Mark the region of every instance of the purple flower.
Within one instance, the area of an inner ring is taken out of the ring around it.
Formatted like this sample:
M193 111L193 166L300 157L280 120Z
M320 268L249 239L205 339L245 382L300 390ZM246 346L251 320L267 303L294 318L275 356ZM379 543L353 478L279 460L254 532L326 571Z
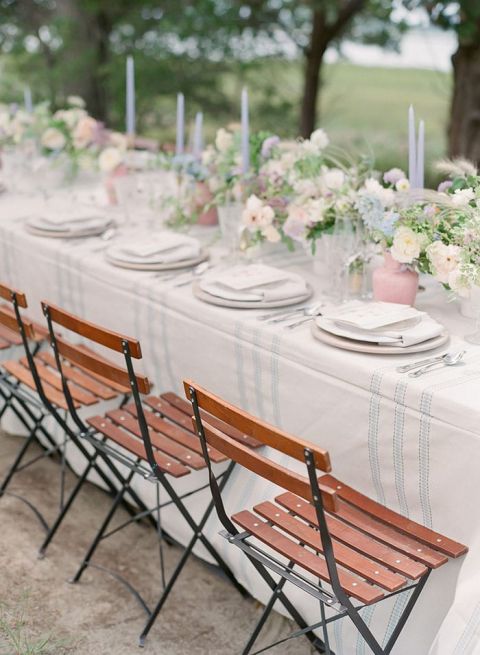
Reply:
M384 173L383 179L385 183L394 185L400 180L405 178L405 173L401 169L397 168L393 168Z
M264 158L268 158L271 154L272 149L280 142L280 138L275 135L265 139L262 144L261 151L261 156Z
M445 192L452 186L453 182L450 180L446 180L442 182L441 182L438 187L438 192Z

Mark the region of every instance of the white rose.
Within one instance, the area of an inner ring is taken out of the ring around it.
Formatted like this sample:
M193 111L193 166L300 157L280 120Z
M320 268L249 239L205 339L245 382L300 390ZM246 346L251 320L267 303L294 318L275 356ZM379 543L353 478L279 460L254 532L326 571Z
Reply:
M215 145L218 151L223 152L227 150L232 146L233 142L233 134L225 129L221 127L217 132L215 140Z
M262 229L262 234L267 240L268 241L272 243L277 243L281 240L281 236L279 231L272 225L268 225L268 226Z
M451 197L452 204L456 207L466 207L475 197L475 192L470 187L466 189L457 189Z
M341 188L345 181L345 175L343 171L339 169L333 168L323 173L322 177L322 181L326 188L330 190L337 190Z
M456 268L450 272L448 276L448 284L451 289L459 296L463 298L467 298L470 296L471 288L470 284L466 278L462 273L459 268Z
M242 221L251 231L255 231L258 227L262 230L272 224L275 215L273 209L268 205L264 205L262 201L255 195L251 195L248 199L245 208L242 213Z
M214 162L215 158L215 152L212 146L208 145L203 151L201 154L201 160L203 165L205 166L209 166Z
M405 192L409 190L410 188L410 184L408 179L406 178L402 178L396 182L395 185L396 190L400 192Z
M460 253L460 247L453 245L448 245L444 244L440 241L435 241L426 248L426 253L432 265L434 277L441 282L447 284L449 283L449 275L458 267L458 257Z
M309 179L300 179L293 182L294 191L300 197L305 199L318 196L320 190L317 184L317 180Z
M128 139L126 135L122 133L118 132L110 132L108 139L110 145L115 147L121 151L126 151L128 146Z
M108 173L114 171L123 161L123 157L122 153L118 148L112 147L106 147L101 153L98 160L100 171Z
M322 129L316 129L311 135L309 140L311 145L314 149L319 150L323 150L329 143L329 139L327 133Z
M66 139L64 134L58 129L51 127L53 128L47 128L41 137L41 145L46 148L50 150L61 150L66 144Z
M391 250L392 257L399 262L404 263L410 263L420 255L422 243L422 239L410 228L406 226L401 226L396 231L393 240L393 244Z
M90 116L85 116L80 119L75 128L73 134L73 139L75 147L80 149L88 146L93 141L98 122Z
M85 101L79 96L75 95L71 95L67 97L67 104L72 107L84 108L86 105Z

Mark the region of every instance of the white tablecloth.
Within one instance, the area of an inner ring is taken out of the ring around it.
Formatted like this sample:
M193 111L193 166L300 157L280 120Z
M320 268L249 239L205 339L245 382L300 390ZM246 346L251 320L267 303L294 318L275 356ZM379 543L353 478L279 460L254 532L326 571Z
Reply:
M465 364L414 380L396 373L395 366L420 357L373 356L337 350L313 340L308 324L293 331L256 321L257 312L225 309L204 304L193 297L190 286L176 288L153 274L114 268L103 260L105 243L96 238L73 242L35 237L25 232L24 219L38 210L39 199L3 195L0 199L0 278L27 292L31 313L40 319L39 302L43 297L83 316L141 339L145 371L154 381L157 389L182 392L181 381L187 376L276 425L317 442L331 452L334 474L384 504L471 547L469 555L434 572L394 652L398 655L480 655L480 430L479 426L480 348L465 343L460 336L472 330L472 322L462 318L443 290L432 285L418 297L417 305L445 324L452 334L450 349L466 348ZM216 536L218 522L211 519L206 529L239 579L258 599L265 601L269 593L241 553ZM225 494L229 509L249 508L255 500L274 496L276 490L237 468ZM364 616L382 642L387 636L406 601L405 595L364 611ZM344 621L335 623L333 647L337 655L368 655L368 649ZM279 256L273 261L304 273L315 286L317 281L308 262L301 265L297 256ZM299 607L311 621L318 620L318 604L303 594L295 594ZM166 529L185 542L188 533L180 524L177 515L164 511ZM154 486L140 479L136 487L146 500L154 502ZM191 476L190 485L202 478L202 472ZM205 229L206 239L211 239L211 229Z

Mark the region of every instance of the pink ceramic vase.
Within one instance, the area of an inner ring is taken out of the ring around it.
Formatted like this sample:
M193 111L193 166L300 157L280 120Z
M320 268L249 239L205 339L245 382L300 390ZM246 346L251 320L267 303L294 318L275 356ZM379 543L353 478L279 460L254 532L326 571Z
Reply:
M197 182L195 189L194 204L194 210L200 210L212 201L212 194L205 182ZM197 222L199 225L210 226L218 224L218 215L216 206L212 206L207 210L202 212L199 217Z
M384 264L373 271L373 295L375 300L410 305L414 304L418 287L418 274L393 258L390 252L384 252Z
M116 178L124 176L128 174L128 168L123 164L121 164L108 174L105 180L105 188L108 200L109 205L113 206L118 204L118 200L117 195L115 189L115 180Z

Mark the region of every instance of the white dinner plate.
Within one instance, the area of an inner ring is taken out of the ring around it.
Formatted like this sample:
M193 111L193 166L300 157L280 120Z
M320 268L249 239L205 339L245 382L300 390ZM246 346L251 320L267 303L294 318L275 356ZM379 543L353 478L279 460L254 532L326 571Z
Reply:
M88 228L71 230L63 230L43 229L27 223L25 225L27 231L31 234L41 237L67 239L72 239L100 235L113 225L113 221L110 219L104 219L106 220Z
M209 256L207 249L202 249L199 254L195 257L174 262L162 263L157 262L155 263L130 262L122 259L117 259L113 257L106 252L105 257L106 261L112 265L118 267L132 270L149 271L165 271L186 268L195 266L207 260Z
M392 345L382 345L354 340L332 334L323 330L312 321L311 329L312 335L318 340L329 345L339 348L357 352L376 354L405 354L428 351L445 345L449 339L449 334L445 331L438 336L423 342L404 347Z
M285 299L269 301L247 301L229 300L215 296L201 289L199 281L196 281L192 287L194 295L200 300L207 303L224 307L243 309L254 309L271 308L288 306L303 302L311 297L313 290L311 286L307 283L307 291L303 294L298 296Z

